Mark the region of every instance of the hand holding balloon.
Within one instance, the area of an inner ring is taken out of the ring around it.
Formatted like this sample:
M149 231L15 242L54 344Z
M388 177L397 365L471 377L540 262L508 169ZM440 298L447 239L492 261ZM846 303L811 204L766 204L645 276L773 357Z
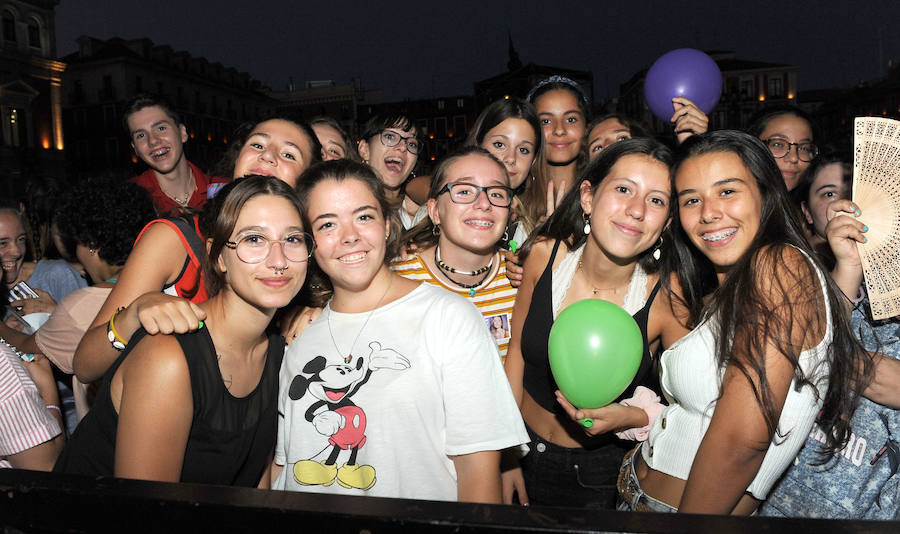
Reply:
M564 409L569 417L582 424L586 433L592 436L629 428L643 427L648 424L647 414L642 409L617 403L611 403L603 407L592 409L576 409L558 389L556 393L557 400ZM585 421L591 421L590 425L585 424Z
M677 142L681 144L688 138L693 135L698 135L704 133L708 130L708 116L702 111L689 99L682 97L676 97L671 100L675 111L669 121L674 124L674 131L676 135Z
M585 299L569 306L560 313L551 329L548 346L549 358L552 374L559 388L571 404L582 409L593 409L605 406L620 396L634 378L640 365L643 349L643 336L633 318L619 306L607 301L595 299Z
M700 111L708 115L715 107L721 95L722 87L722 74L714 60L699 50L684 48L671 51L658 58L647 72L644 87L645 98L649 108L660 120L667 121L672 118L673 102L674 97L684 97L693 102Z

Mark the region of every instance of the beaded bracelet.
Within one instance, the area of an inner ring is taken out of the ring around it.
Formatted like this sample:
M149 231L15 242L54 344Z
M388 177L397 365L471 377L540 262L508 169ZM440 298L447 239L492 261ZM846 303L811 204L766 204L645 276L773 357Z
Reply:
M119 307L112 315L107 325L107 337L113 348L119 351L124 350L128 342L121 338L115 328L114 320L118 313L125 309L125 307Z

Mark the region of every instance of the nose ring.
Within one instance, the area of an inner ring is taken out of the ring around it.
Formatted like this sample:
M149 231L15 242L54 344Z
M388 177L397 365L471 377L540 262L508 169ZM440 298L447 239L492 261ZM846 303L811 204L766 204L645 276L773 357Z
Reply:
M277 275L281 275L287 270L288 266L283 266L285 267L276 267L273 269L275 274Z

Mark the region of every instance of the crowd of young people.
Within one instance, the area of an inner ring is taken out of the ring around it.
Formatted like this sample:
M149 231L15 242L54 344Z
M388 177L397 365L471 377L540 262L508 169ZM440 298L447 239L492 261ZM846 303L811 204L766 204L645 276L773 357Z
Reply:
M502 99L484 108L461 149L443 158L428 178L413 174L426 144L414 118L397 112L374 116L361 129L357 144L334 119L270 118L246 129L220 165L231 178L210 177L185 158L186 126L167 102L142 95L126 111L125 121L135 152L149 169L132 181L147 191L159 217L146 223L127 259L108 251L120 245L58 227L62 238L77 242L75 259L108 295L80 312L79 326L69 330L68 368L57 361L50 346L3 325L5 374L16 377L15 401L3 404L0 425L25 413L40 414L0 439L0 455L13 466L84 474L252 486L290 491L665 512L885 518L900 516L895 433L900 427L900 341L895 320L873 322L867 314L857 242L865 242L866 216L849 199L847 156L820 153L813 121L797 108L764 108L747 131L708 131L708 117L689 100L673 97L668 147L635 120L614 113L591 121L590 98L575 81L555 75L537 84L524 99ZM620 398L601 408L583 410L570 404L553 380L546 346L558 313L582 299L604 299L632 314L643 338L639 371ZM63 449L58 394L43 353L82 384L95 384L90 409ZM0 248L8 291L23 279L26 235L18 210L0 210ZM79 226L111 224L88 212ZM879 462L881 439L893 460Z

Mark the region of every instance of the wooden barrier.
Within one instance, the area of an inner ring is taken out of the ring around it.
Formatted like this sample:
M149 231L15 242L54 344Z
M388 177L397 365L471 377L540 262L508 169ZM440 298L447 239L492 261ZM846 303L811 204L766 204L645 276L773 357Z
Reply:
M307 532L328 534L431 533L572 533L595 532L684 533L752 533L785 534L838 532L876 534L900 532L900 522L812 520L617 512L564 508L508 506L324 495L188 484L163 483L107 478L94 478L16 470L0 469L0 524L8 528L3 532L193 531L204 532Z

